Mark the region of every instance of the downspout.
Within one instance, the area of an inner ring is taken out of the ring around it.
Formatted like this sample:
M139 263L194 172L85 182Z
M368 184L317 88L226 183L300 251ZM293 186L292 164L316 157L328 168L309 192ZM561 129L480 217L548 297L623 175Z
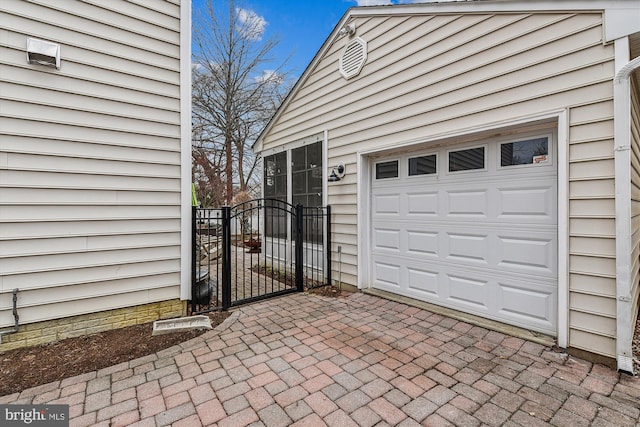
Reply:
M17 310L17 298L18 288L13 289L12 297L13 303L13 307L14 325L12 329L0 331L0 344L1 344L4 336L12 334L17 333L19 329L19 316Z
M180 300L191 300L192 274L191 269L192 245L196 244L192 240L192 208L191 191L192 175L191 114L192 110L191 103L191 31L191 1L183 1L180 5L180 62L179 66L180 76L180 178L180 229L181 233L180 250Z
M627 37L615 40L616 63L616 73L613 84L614 96L614 148L615 170L615 202L616 224L616 354L618 370L633 373L633 356L632 352L633 326L633 312L631 291L633 287L631 281L633 277L631 256L632 252L631 195L631 104L630 77L634 70L640 68L640 56L629 62L629 43Z

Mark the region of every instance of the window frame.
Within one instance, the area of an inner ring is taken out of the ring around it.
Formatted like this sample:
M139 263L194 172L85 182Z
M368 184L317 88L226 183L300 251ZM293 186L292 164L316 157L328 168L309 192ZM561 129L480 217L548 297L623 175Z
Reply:
M263 160L262 187L262 197L269 198L264 191L266 187L264 170L266 166L265 161L268 157L282 153L286 153L286 182L287 192L285 202L292 206L296 206L293 202L293 151L305 147L315 144L320 144L319 157L320 164L317 169L319 169L321 174L320 183L320 203L319 207L325 207L327 194L327 146L328 142L326 132L282 145L272 149L263 151L262 156ZM272 239L273 241L294 239L293 231L291 221L288 219L287 232L287 236L271 236L265 235L265 239ZM304 241L304 246L314 247L325 244L324 237L322 242L308 241ZM303 205L305 208L309 206ZM306 169L307 171L313 169Z

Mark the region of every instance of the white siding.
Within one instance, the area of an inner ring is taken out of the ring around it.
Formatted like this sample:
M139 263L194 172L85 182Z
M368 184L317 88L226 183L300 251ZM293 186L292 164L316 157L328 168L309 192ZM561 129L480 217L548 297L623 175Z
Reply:
M33 1L5 0L0 7L0 150L0 327L12 324L10 292L17 287L21 323L25 323L165 300L180 297L180 156L180 6L178 2L101 0L71 1L43 0ZM61 69L57 70L27 63L25 51L27 36L44 39L61 45Z
M329 164L345 163L348 173L344 180L328 188L328 201L336 212L334 244L343 246L343 280L355 285L357 270L357 216L352 207L357 205L356 152L390 147L395 143L432 139L444 134L561 109L568 109L570 122L569 153L570 310L569 345L609 356L615 356L615 333L610 326L615 314L615 255L612 251L615 228L613 174L613 47L603 43L602 13L520 13L464 15L375 16L355 18L357 34L368 43L368 59L360 75L346 82L337 70L338 57L347 39L338 37L326 50L309 75L263 137L262 148L267 149L325 129L329 131Z

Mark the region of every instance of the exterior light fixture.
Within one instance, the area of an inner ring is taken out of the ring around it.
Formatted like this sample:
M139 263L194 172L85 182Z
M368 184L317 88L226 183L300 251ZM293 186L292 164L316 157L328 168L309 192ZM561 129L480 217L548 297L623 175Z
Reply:
M27 47L26 51L27 57L27 62L31 64L35 64L52 67L60 70L60 45L55 43L50 42L33 38L27 38Z
M337 182L341 180L344 177L346 169L344 165L345 164L340 164L338 165L332 169L332 172L328 178L328 182Z
M354 35L356 31L356 26L353 22L345 25L340 29L339 34L341 36L349 35L350 36Z

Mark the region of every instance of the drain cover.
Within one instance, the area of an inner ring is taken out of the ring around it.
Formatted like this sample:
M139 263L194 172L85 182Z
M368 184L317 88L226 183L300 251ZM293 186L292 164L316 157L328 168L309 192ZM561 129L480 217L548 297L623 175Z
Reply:
M152 336L197 329L212 329L210 318L203 315L196 315L198 316L193 316L174 319L160 320L154 322Z

